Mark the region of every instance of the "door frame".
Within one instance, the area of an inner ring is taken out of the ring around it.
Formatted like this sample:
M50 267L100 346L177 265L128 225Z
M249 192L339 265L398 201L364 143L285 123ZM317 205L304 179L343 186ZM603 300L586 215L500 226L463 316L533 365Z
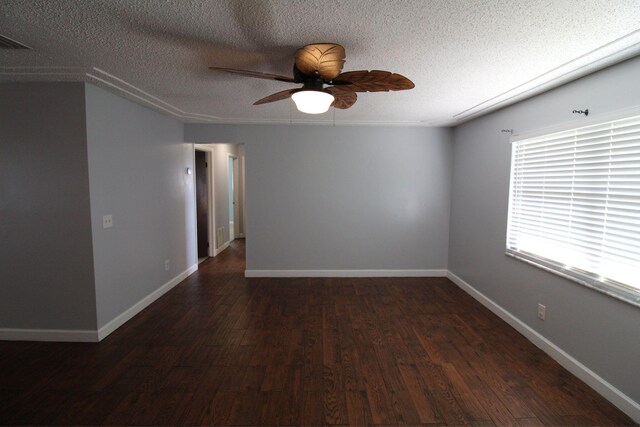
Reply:
M246 152L244 151L246 146L243 145L242 153L239 153L239 157L238 161L240 168L239 177L241 181L242 197L241 203L242 209L242 217L241 221L242 227L242 232L237 234L239 238L245 238L246 228L246 189L245 185L246 179L245 172Z
M195 166L195 151L200 151L205 152L205 157L207 164L207 175L208 197L208 242L209 240L208 256L213 257L218 254L216 252L215 229L215 199L214 176L213 169L214 171L213 156L213 149L205 144L193 144L193 163ZM194 200L196 199L196 183L195 170L193 176ZM196 218L196 239L195 243L197 255L197 213L194 208L194 215Z
M226 164L227 170L227 179L230 175L229 166L229 160L233 158L233 173L231 177L232 183L228 186L232 186L234 190L234 194L229 196L235 203L236 197L239 193L237 188L238 184L239 164L239 156L235 154L227 152L227 160ZM229 241L230 243L237 238L241 238L239 231L239 221L237 223L235 220L237 216L239 220L239 213L237 211L237 203L233 208L234 217L229 219ZM231 235L232 231L230 225L232 220L234 225L233 235L234 239L231 239ZM236 234L236 228L238 231Z

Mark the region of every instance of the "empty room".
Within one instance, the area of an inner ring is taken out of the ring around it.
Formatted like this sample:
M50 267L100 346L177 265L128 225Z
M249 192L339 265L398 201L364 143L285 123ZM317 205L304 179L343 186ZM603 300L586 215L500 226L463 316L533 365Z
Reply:
M0 5L0 425L26 425L439 426L627 426L640 424L640 8L637 0L85 0L1 0Z

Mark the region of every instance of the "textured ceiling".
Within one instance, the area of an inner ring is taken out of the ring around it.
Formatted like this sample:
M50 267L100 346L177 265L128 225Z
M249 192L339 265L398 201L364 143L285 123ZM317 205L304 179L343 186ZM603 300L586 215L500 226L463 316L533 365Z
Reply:
M640 53L640 8L638 0L421 0L409 1L339 0L266 0L262 1L126 0L0 0L0 33L34 48L29 51L0 50L0 80L86 80L187 122L319 122L451 125L503 106ZM344 70L379 69L400 73L415 81L416 89L400 92L361 94L353 108L312 116L298 113L290 100L254 107L253 101L295 85L211 72L207 66L239 68L290 75L296 48L313 42L335 42L343 45L348 53Z

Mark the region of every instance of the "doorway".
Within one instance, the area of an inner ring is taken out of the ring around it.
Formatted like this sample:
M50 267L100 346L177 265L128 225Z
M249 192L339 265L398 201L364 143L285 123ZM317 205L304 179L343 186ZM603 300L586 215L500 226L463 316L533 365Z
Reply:
M208 169L207 152L195 150L195 170L196 192L196 215L197 237L197 254L199 262L205 259L209 256L209 197L208 174Z
M240 252L244 255L244 249L240 251L239 247L244 248L244 241L237 241L245 238L245 213L244 209L245 193L244 176L245 148L243 144L210 143L206 144L195 143L194 148L194 171L193 175L195 230L195 249L199 263L209 258L209 262L229 248L239 256Z

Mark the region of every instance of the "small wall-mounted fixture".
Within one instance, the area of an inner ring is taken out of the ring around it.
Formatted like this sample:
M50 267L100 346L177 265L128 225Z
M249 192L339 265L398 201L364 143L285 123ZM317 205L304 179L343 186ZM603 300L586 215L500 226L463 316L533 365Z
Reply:
M191 168L187 167L185 171L185 172L187 175L191 175L192 173L192 172Z
M587 109L583 110L573 110L572 113L575 114L584 114L586 116L590 115L589 114L589 110Z

